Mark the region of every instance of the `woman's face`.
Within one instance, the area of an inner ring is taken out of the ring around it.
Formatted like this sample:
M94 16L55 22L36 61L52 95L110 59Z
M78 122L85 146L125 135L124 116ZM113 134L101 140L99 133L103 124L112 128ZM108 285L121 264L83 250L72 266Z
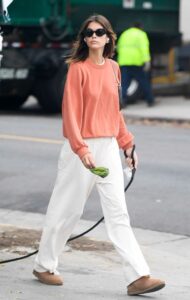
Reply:
M85 37L84 39L88 47L93 50L99 49L103 49L105 45L105 44L109 42L109 39L106 33L106 31L102 25L96 22L90 22L88 26L85 31Z

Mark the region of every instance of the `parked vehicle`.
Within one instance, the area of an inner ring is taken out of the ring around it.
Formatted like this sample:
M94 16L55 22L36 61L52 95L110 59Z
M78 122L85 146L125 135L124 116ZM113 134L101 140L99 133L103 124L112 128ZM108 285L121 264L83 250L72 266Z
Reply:
M0 109L7 109L18 108L25 102L29 95L35 95L40 104L46 112L59 112L61 107L62 95L67 68L64 61L71 48L72 42L83 20L95 12L106 16L111 22L115 31L118 35L135 20L143 21L144 27L150 39L152 57L160 53L167 53L171 47L180 43L179 22L179 0L159 0L151 0L147 1L141 0L120 0L104 1L98 0L94 2L85 0L40 0L36 1L30 0L0 0L0 11L1 15L0 24L3 32L2 59L0 71ZM138 86L134 81L128 91L132 100L136 99L139 94ZM11 2L8 7L8 13L6 7L7 1Z

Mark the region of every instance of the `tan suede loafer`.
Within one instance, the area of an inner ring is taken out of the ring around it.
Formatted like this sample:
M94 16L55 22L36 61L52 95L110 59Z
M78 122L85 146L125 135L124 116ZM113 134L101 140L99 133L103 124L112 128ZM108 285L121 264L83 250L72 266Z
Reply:
M148 276L143 276L129 285L127 291L129 296L130 295L136 295L148 293L154 292L159 290L165 287L165 282L159 279L155 279Z
M63 285L63 280L60 275L56 275L47 271L45 272L38 272L35 270L33 270L33 275L42 283L49 285Z

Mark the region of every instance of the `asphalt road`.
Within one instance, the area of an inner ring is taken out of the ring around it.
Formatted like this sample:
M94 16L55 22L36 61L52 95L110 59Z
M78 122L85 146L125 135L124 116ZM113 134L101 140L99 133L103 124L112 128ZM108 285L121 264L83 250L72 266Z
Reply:
M132 226L148 229L179 234L190 235L190 224L189 220L190 202L190 186L189 182L190 176L190 162L189 158L190 148L190 140L189 129L178 127L158 125L129 124L129 128L134 134L136 138L137 149L140 161L139 166L134 183L126 194L126 199L131 219ZM51 116L43 115L39 108L35 108L26 109L18 113L0 113L0 208L5 208L16 210L45 213L54 183L56 175L57 161L61 146L62 132L61 116ZM82 218L90 220L98 220L102 215L101 208L96 190L95 188L87 202Z

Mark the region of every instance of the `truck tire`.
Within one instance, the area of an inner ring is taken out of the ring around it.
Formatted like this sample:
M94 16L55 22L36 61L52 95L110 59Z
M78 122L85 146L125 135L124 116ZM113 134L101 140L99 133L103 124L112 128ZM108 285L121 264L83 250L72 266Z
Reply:
M0 110L16 110L20 108L27 99L27 97L19 96L9 96L5 97L0 97Z
M62 99L63 95L63 90L65 82L66 74L67 71L66 66L61 66L58 70L54 75L53 77L49 78L39 78L35 88L35 92L34 93L37 98L38 101L43 110L48 113L57 113L61 112Z

